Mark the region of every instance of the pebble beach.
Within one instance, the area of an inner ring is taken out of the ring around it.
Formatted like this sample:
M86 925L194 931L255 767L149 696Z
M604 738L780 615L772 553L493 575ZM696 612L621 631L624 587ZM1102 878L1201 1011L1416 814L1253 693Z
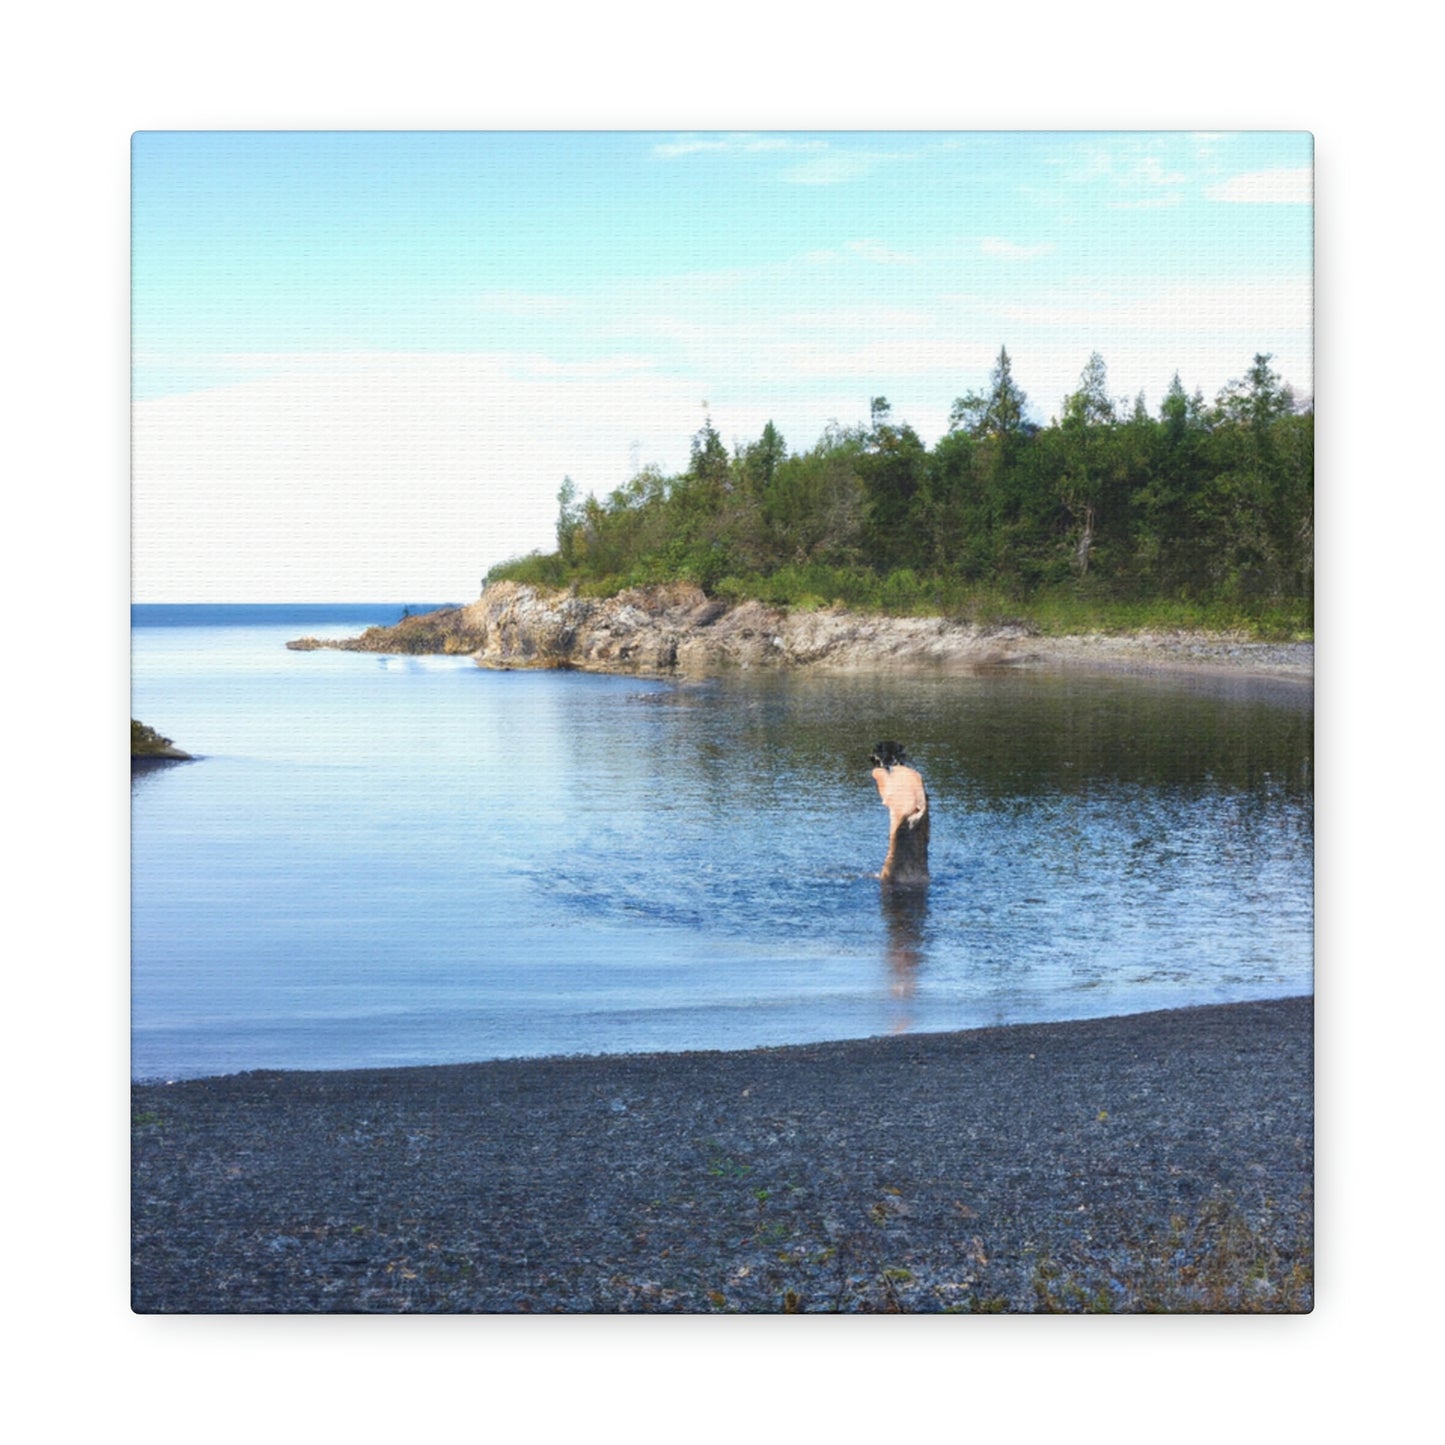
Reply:
M1313 1307L1313 1003L1301 997L1093 1020L746 1051L558 1058L387 1070L263 1072L133 1087L133 1310L142 1313L728 1313L1305 1312Z

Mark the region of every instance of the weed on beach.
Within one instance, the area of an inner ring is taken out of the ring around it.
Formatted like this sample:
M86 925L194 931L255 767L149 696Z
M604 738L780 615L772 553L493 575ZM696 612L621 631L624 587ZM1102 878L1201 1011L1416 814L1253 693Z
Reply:
M1307 1313L1313 1309L1313 1198L1307 1194L1287 1218L1267 1201L1259 1216L1252 1218L1226 1193L1215 1193L1189 1217L1173 1215L1168 1230L1120 1240L1108 1251L1093 1243L1076 1244L1065 1261L1046 1254L1039 1259L1033 1280L1036 1311L1052 1313Z

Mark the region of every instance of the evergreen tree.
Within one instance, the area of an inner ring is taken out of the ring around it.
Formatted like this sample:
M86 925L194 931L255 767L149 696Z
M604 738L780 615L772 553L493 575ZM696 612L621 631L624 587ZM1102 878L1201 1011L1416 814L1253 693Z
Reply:
M917 542L913 530L916 523L915 506L926 476L927 451L917 433L907 424L897 427L890 423L891 407L885 397L872 398L870 410L873 425L869 436L870 446L857 460L857 469L866 491L868 516L865 544L867 559L882 572L908 564Z
M1177 447L1183 440L1190 419L1190 404L1177 371L1173 376L1160 410L1160 415L1165 431L1167 443L1171 449Z
M1102 597L1180 596L1246 604L1284 602L1309 608L1313 581L1313 418L1261 352L1243 377L1225 386L1211 408L1174 373L1154 419L1142 391L1131 402L1110 399L1103 356L1093 352L1055 422L1043 430L1025 420L1026 401L1002 347L986 391L957 399L948 433L930 450L882 396L869 398L867 425L829 428L811 452L791 456L773 422L730 457L709 415L693 438L688 466L674 477L648 467L598 501L565 477L557 494L556 553L503 564L489 575L549 584L580 582L603 588L687 578L702 586L778 597L844 596L873 605L912 607L954 597L966 582L1026 597L1042 589L1083 587Z
M858 436L830 428L809 453L785 458L779 465L766 494L764 508L774 557L780 565L817 563L846 564L856 560L865 506L865 494L857 463L864 445Z
M692 438L689 477L711 490L720 492L726 489L729 469L729 457L721 438L712 423L711 416L706 415L703 427Z
M1024 413L1027 402L1026 395L1013 380L1011 362L1005 346L1001 348L997 361L990 375L990 387L987 393L968 393L954 401L950 414L950 430L961 429L976 437L992 435L1011 439L1019 436L1025 429Z
M583 525L584 513L577 500L577 489L571 477L566 475L557 495L558 511L555 532L559 556L565 566L571 566L577 559L578 538Z
M1065 398L1061 428L1065 438L1066 466L1063 501L1075 525L1071 542L1073 567L1080 577L1087 574L1092 560L1099 512L1110 492L1110 430L1116 418L1116 408L1107 393L1107 370L1101 354L1093 352L1081 373L1079 389ZM1117 525L1121 518L1116 515L1107 519Z
M778 466L787 456L785 440L770 419L766 424L759 440L746 448L742 458L742 473L750 489L757 494L763 494L772 481Z

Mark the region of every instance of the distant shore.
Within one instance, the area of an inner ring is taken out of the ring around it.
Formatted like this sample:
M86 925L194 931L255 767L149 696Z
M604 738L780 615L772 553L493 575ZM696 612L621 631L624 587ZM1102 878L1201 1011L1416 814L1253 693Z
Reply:
M1177 633L1146 633L1118 636L1100 634L1062 637L1039 637L1017 650L1016 661L1023 666L1072 666L1128 672L1180 672L1264 677L1312 685L1314 673L1314 642L1259 642L1210 634L1181 632Z
M1130 671L1228 672L1308 683L1313 679L1314 643L1260 643L1237 636L1188 632L1046 637L1019 625L986 626L944 618L897 617L856 613L838 607L791 611L752 601L729 605L686 583L632 589L602 600L510 582L490 585L476 603L411 617L347 640L294 639L288 648L471 655L480 666L496 669L561 669L660 676L703 676L726 670L810 668L827 671L927 667L971 670L1081 666Z
M132 718L131 723L131 752L132 766L172 761L193 761L192 755L176 747L171 739L161 735L153 728Z
M1312 1307L1313 1004L1299 997L1078 1022L747 1051L509 1061L431 1068L249 1074L133 1088L133 1307L140 1312L693 1312L1171 1310L1298 1312Z

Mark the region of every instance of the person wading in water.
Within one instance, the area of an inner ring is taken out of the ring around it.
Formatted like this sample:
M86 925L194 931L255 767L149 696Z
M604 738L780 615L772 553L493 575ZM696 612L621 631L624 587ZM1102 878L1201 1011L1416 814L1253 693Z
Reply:
M896 883L926 883L929 877L928 864L929 820L927 795L921 775L907 764L903 747L893 740L877 743L871 757L874 766L872 776L878 788L880 800L890 813L889 849L880 877L882 881Z

